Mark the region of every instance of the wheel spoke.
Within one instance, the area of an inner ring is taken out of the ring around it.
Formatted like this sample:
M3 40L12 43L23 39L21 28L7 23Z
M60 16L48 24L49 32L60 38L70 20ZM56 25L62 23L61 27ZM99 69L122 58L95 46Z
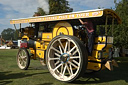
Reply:
M54 60L59 60L61 58L49 58L49 61Z
M26 65L26 61L23 61L25 65Z
M21 66L23 66L23 61L21 61Z
M70 69L69 68L67 64L66 65L67 69L70 75L71 75Z
M22 62L22 66L25 66L25 64L23 60Z
M72 59L81 58L78 56L74 56L72 57L69 58Z
M79 67L72 63L73 62L68 61L68 63L72 65L73 67L77 68Z
M66 53L68 44L68 42L66 42L65 46L64 53Z
M64 66L62 63L61 70L61 74L63 70L63 66Z
M21 62L23 62L23 58L20 58Z
M59 57L61 56L57 53L54 54Z
M75 50L72 54L73 55L75 55L78 51L79 50Z
M57 52L61 54L61 52L52 46L51 49L52 49Z
M22 60L23 62L22 58L19 57L18 60L21 65Z
M73 60L72 61L79 66L79 63L77 61Z
M70 63L70 66L71 74L73 74L72 67Z
M23 57L23 55L24 55L22 50L21 52Z
M22 52L23 55L22 56L26 55L24 49Z
M19 54L19 57L21 57L21 54Z
M76 47L75 45L71 50L66 53L71 53Z
M27 57L22 58L23 61L26 62L27 61Z
M63 78L66 70L66 64L63 71Z
M23 62L23 58L22 57L24 56L21 56L20 58Z
M22 61L23 60L19 60L20 65Z
M26 56L21 56L22 59L26 58Z
M64 50L64 47L61 42L60 39L58 40L63 50Z
M70 49L70 41L68 41L68 52Z
M58 60L55 64L56 67L57 63L58 65L60 61Z
M60 45L59 47L61 54L63 53Z
M18 56L18 60L21 60L22 59L21 56Z
M62 64L59 64L58 66L53 69L53 71L57 70Z

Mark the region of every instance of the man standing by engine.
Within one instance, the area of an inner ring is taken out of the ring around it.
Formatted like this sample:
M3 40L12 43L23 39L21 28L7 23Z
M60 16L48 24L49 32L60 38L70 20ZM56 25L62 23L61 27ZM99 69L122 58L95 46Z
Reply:
M94 44L95 32L94 26L91 20L87 19L83 21L80 19L79 20L81 24L82 24L85 29L86 27L88 39L88 55L91 56L92 56L92 52Z

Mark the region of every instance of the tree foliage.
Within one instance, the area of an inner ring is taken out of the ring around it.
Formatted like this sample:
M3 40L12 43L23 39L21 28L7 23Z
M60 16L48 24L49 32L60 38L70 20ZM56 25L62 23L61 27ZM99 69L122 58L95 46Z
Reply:
M46 14L42 8L38 7L37 9L37 13L36 11L35 14L33 16L37 15L41 16L39 15L46 15Z
M69 7L69 5L68 1L64 0L49 0L50 9L50 13L48 14L52 14L63 13L72 12L73 10L73 9Z
M1 34L3 39L6 40L12 40L10 39L14 40L17 40L18 38L18 37L15 30L11 28L6 28L8 29L4 29Z
M69 7L69 5L68 1L64 0L49 0L49 5L50 9L49 10L49 14L54 14L63 13L72 12L73 10L73 9ZM42 8L38 7L37 10L38 11L34 13L36 14L43 15L47 15Z
M123 0L118 3L116 3L116 0L115 0L115 4L116 8L115 6L116 10L115 9L116 12L120 17L122 21L122 24L117 26L115 26L114 35L114 44L115 46L119 46L123 47L128 48L128 0Z

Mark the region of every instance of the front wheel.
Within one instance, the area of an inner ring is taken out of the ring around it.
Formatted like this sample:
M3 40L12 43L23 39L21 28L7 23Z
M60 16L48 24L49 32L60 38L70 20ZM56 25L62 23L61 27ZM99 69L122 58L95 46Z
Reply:
M58 80L66 82L71 82L78 78L83 74L84 74L85 71L87 66L87 53L86 48L79 39L73 36L63 35L62 35L55 37L49 44L49 45L46 52L46 60L47 66L49 70L53 77L54 77Z
M29 66L30 62L30 57L28 52L27 49L23 48L20 48L17 55L17 63L19 68L23 70L27 70Z

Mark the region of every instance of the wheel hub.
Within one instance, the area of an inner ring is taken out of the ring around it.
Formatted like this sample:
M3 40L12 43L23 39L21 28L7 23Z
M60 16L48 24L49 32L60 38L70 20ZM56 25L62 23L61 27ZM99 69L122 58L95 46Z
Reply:
M69 61L70 57L68 53L63 53L62 55L61 53L60 59L61 63L65 63Z

